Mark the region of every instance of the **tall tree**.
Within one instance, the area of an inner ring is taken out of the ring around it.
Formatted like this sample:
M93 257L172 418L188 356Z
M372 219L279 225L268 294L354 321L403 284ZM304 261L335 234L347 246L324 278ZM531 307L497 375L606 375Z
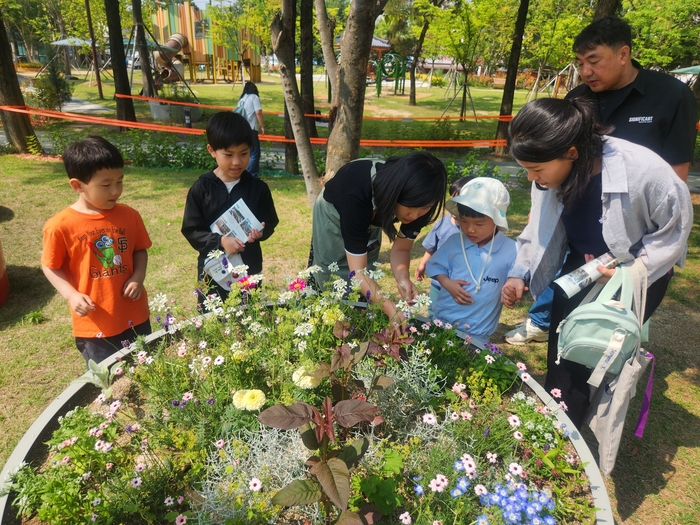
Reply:
M529 5L529 0L520 0L520 6L518 12L513 34L513 42L507 68L507 73L500 111L500 115L511 115L519 62ZM496 139L503 139L507 138L507 131L509 123L504 121L499 121L496 135ZM505 147L498 147L495 149L497 154L501 155L505 154Z
M596 20L608 16L613 16L617 15L620 11L622 6L622 0L599 0L597 2L593 19Z
M135 43L138 50L141 64L142 84L142 95L151 97L156 95L156 90L150 63L150 55L147 44L142 13L142 4L141 0L132 0L132 6L133 20L135 31Z
M24 106L25 104L20 88L17 75L14 69L12 51L5 27L2 11L0 9L0 105L15 106ZM8 141L20 152L28 152L28 137L37 138L28 115L19 113L0 111L0 118Z
M299 19L300 35L300 76L302 103L303 110L305 114L314 114L315 109L314 100L313 57L314 46L313 31L313 0L300 0L300 15ZM316 127L316 121L314 117L307 117L306 121L310 137L318 137L318 133Z
M109 42L113 75L114 77L115 93L120 94L131 95L131 91L126 63L121 25L121 20L119 8L119 0L104 0L105 10L109 34ZM116 98L117 120L136 121L135 111L132 98Z
M280 66L280 73L287 111L288 111L295 141L298 146L301 164L310 206L312 206L320 190L320 181L313 154L308 133L303 114L301 98L296 81L295 66L295 44L294 40L295 28L295 9L294 0L283 0L281 12L274 17L271 27L271 34L272 46L279 60Z

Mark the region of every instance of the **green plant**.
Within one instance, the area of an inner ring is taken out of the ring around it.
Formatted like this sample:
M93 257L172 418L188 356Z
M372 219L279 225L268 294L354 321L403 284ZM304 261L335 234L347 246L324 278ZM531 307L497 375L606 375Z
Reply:
M39 156L43 154L43 148L36 135L27 136L27 149L29 153L35 156Z
M60 111L65 103L71 100L73 90L72 86L65 78L61 70L60 62L50 55L46 58L49 61L46 70L34 83L34 87L36 91L36 97L39 107L47 109L56 110Z
M23 319L23 323L36 324L41 324L46 320L41 310L37 310L28 313L24 315Z
M98 364L91 359L88 362L88 372L74 381L78 383L90 383L101 389L102 395L106 398L111 397L112 387L112 383L115 378L123 374L124 370L124 365L120 362L115 363L110 366L105 362Z

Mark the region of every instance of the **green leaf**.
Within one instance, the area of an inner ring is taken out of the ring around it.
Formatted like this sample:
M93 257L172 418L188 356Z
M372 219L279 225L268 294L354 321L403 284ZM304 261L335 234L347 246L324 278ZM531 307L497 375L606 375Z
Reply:
M389 474L401 474L403 467L403 460L399 452L395 450L387 450L384 455L384 463L382 466L382 472Z
M326 462L320 461L311 468L310 472L316 476L323 490L330 500L332 502L343 511L347 510L350 491L350 478L349 471L345 462L338 458L331 458Z
M364 437L355 440L349 445L342 449L342 450L337 457L345 462L349 469L355 467L366 452L369 446L369 442L368 438Z
M316 434L314 428L310 422L308 422L299 427L299 430L303 444L310 450L317 450L319 447L319 443L316 437Z
M271 500L274 505L287 506L302 505L313 504L321 500L322 494L321 489L318 484L311 480L295 480L275 494Z

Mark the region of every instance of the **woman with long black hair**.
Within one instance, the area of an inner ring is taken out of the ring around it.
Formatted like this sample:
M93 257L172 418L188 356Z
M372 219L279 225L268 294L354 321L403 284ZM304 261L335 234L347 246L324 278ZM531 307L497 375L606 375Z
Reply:
M313 277L321 288L332 273L348 280L350 272L361 280L362 293L372 302L381 302L384 313L393 320L397 313L394 303L383 295L378 285L368 274L367 270L378 260L383 231L393 243L390 256L391 267L402 299L412 300L416 294L409 272L412 245L421 229L441 216L446 193L447 176L444 164L430 153L419 151L400 157L391 157L384 161L373 159L358 159L343 166L326 184L316 201L313 214L313 263L322 269Z
M668 286L669 272L675 264L683 266L693 213L688 187L676 176L669 164L651 150L624 140L605 136L611 129L596 122L593 104L584 98L567 100L539 99L524 106L510 124L508 140L511 155L525 169L532 184L530 221L518 239L519 250L515 265L502 292L502 301L508 308L521 299L527 283L535 298L551 283L569 249L561 274L569 273L591 259L610 251L624 265L631 265L635 258L641 258L648 271L648 286L645 318L650 317L662 300ZM555 295L549 332L546 389L559 389L571 420L580 427L589 405L588 368L569 361L557 365L557 326L583 299L587 293L581 292L570 299ZM606 281L616 270L599 267Z

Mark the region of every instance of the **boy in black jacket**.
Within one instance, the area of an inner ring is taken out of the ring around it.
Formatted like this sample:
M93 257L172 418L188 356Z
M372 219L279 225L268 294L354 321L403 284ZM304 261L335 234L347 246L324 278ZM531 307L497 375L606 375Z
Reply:
M198 280L204 281L204 263L209 253L215 250L221 250L229 254L239 253L251 276L262 271L262 253L260 242L270 237L279 222L270 191L266 183L250 174L246 169L248 165L252 140L250 127L244 117L232 112L220 112L210 118L206 129L207 149L216 162L217 168L201 176L192 186L187 196L181 231L192 247L198 251ZM223 236L210 230L210 225L241 198L264 227L261 232L253 228L245 244L233 236ZM229 293L212 280L209 293L218 293L223 301Z

